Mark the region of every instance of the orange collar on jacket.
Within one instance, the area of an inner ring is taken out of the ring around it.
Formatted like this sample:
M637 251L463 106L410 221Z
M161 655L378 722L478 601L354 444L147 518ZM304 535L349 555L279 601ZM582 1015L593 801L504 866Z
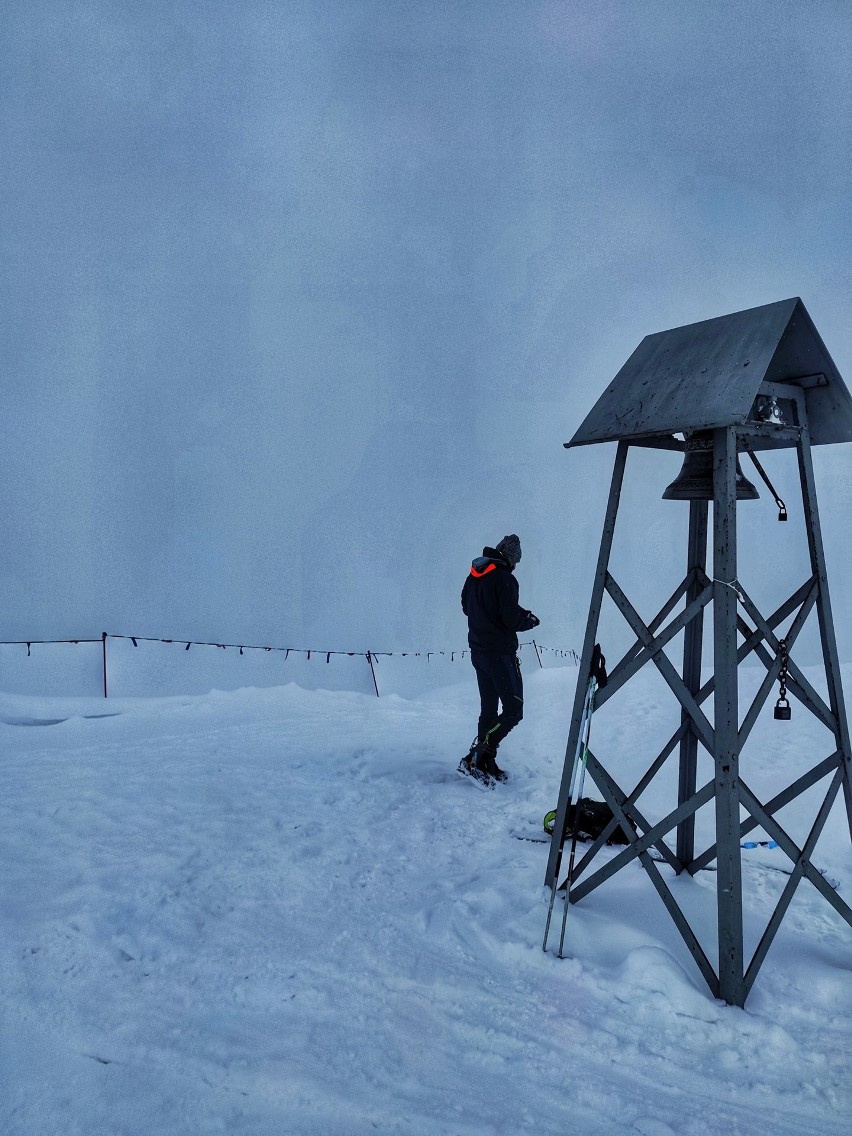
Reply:
M492 561L483 571L478 571L471 565L470 574L476 578L480 578L492 571L496 569L497 565Z

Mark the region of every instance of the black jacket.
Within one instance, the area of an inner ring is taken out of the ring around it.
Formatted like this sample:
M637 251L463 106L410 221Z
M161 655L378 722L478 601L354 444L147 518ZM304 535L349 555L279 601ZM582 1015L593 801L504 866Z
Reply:
M474 560L462 590L461 599L462 608L468 619L469 629L468 642L472 649L493 653L512 654L518 650L517 632L531 630L538 623L532 613L519 607L519 587L510 567L494 549L486 547L482 556Z

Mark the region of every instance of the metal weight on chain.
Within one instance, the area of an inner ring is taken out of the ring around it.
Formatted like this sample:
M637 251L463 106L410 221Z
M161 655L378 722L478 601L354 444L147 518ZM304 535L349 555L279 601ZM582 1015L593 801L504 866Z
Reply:
M786 697L780 697L776 703L774 710L774 719L782 721L789 721L791 718L791 708Z
M786 685L788 669L788 654L786 640L782 639L779 643L779 654L781 661L779 680L780 685L779 696L774 709L774 720L789 721L791 717L791 708L786 695Z

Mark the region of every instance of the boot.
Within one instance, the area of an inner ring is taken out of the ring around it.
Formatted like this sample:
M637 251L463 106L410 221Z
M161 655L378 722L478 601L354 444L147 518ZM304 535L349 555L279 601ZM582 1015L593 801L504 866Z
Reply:
M477 746L474 752L474 764L477 769L484 772L495 781L504 782L508 780L508 776L496 763L497 748L486 743Z
M478 739L474 739L469 751L461 760L457 770L460 775L468 776L476 781L484 788L493 788L495 784L495 778L489 771L487 764L483 764L484 759L478 758L479 746Z
M474 739L467 754L461 759L457 770L460 774L469 775L470 773L475 751L478 744L478 737Z
M484 747L480 754L480 765L484 763L484 767L489 774L497 781L504 782L508 781L508 774L496 764L496 748L486 748Z

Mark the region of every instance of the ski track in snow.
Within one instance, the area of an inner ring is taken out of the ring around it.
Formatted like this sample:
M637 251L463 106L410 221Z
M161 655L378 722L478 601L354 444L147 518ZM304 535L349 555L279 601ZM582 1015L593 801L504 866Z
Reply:
M565 960L540 950L547 904L541 884L548 847L511 839L511 830L535 828L556 799L576 670L566 668L527 676L527 718L502 748L511 783L484 794L454 774L476 717L474 681L412 701L287 688L111 704L115 717L91 720L95 700L51 700L45 717L73 716L51 726L0 725L4 746L0 823L3 1021L0 1042L0 1129L5 1135L191 1133L506 1136L517 1133L773 1136L846 1133L849 1119L851 932L813 887L802 883L744 1011L713 1001L643 871L633 864L569 912ZM595 718L591 747L605 760L615 748L630 776L642 772L672 704L648 684L613 717ZM823 747L800 768L795 759L813 729L802 710L786 735L767 731L749 767L756 786L780 787L829 751ZM787 877L760 867L788 863L778 849L744 854L749 936L753 948ZM852 871L848 832L838 801L814 859L838 877L847 902ZM703 873L671 885L712 943L714 875ZM36 721L46 702L0 695L0 718ZM641 801L656 818L665 812L665 777ZM550 942L554 949L562 910L557 902Z

